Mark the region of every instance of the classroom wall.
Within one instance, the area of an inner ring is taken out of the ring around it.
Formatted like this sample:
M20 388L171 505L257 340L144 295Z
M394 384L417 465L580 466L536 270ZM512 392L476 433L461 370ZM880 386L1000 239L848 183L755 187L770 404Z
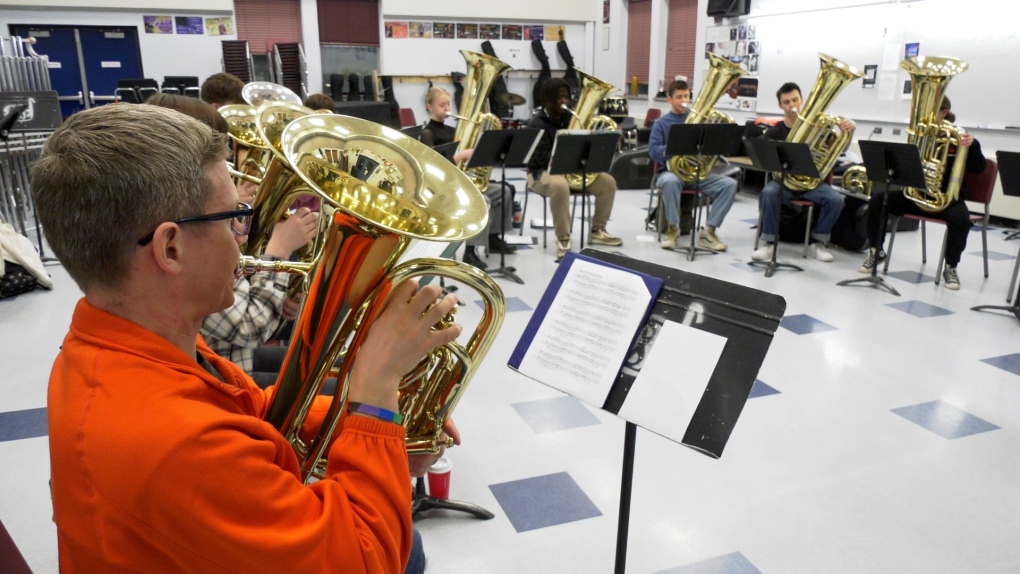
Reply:
M165 34L148 34L144 31L142 16L153 11L103 10L47 10L5 9L0 11L0 34L8 36L10 24L67 25L137 27L144 75L159 81L166 75L187 75L198 76L201 80L222 70L221 60L222 56L221 40L237 40L236 35L220 36ZM198 15L193 11L177 11L169 9L160 9L157 14L184 15ZM233 16L231 0L229 11L221 14ZM211 6L222 2L210 2Z
M29 1L21 0L0 0L0 6L4 10L20 8L56 9L80 11L91 10L140 10L157 11L164 13L171 11L198 13L233 12L233 0L33 0Z

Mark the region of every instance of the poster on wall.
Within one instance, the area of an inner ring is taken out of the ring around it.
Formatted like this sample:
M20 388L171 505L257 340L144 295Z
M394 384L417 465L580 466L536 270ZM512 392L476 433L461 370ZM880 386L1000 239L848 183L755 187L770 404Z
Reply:
M479 25L476 23L457 23L457 39L475 39L479 38Z
M502 39L507 40L521 40L523 35L522 30L522 26L517 24L504 24L502 27Z
M409 32L411 38L432 38L432 22L409 21Z
M385 21L384 23L385 37L390 38L407 38L409 34L408 27L408 22L402 21Z
M234 35L233 23L231 17L223 17L219 18L205 18L206 33L211 36L230 35Z
M173 34L173 24L172 17L168 15L143 15L143 20L145 32L149 34Z
M610 24L610 0L603 0L603 24Z
M754 39L756 35L754 26L746 25L739 26L719 26L709 27L706 31L705 59L710 53L738 64L752 76L759 75L759 59L761 55L761 42Z
M904 58L907 59L919 56L919 45L921 44L914 42L916 43L906 43L904 49Z
M524 40L532 41L535 40L544 40L544 31L545 27L541 25L524 25Z
M479 24L479 38L485 40L495 40L500 39L501 33L501 26L498 24Z
M200 35L204 34L203 17L175 16L176 32L178 34L183 34Z
M448 22L432 22L433 38L446 39L451 39L455 38L455 24Z
M863 84L862 89L874 89L877 78L878 65L866 65L864 68Z
M717 102L715 107L721 109L729 109L745 111L755 111L757 102L758 78L741 77L729 87L728 91L721 96Z
M548 41L565 41L565 26L561 25L547 25L544 32L545 40Z

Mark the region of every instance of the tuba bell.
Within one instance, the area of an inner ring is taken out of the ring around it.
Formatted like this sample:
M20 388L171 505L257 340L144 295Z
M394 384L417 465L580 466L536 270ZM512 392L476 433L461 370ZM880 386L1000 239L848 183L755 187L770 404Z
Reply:
M323 456L345 408L349 378L362 342L391 291L402 282L416 277L440 275L473 287L485 302L482 318L466 344L455 342L436 349L403 379L400 389L400 409L407 432L406 443L409 453L435 452L446 443L440 439L441 428L458 403L479 364L494 340L506 312L503 293L493 279L469 265L445 259L416 259L397 265L413 239L457 242L482 232L488 218L486 202L469 177L428 147L399 132L367 121L338 115L317 115L298 118L284 128L280 142L287 162L309 190L322 200L323 242L313 263L261 262L243 256L238 270L250 272L268 268L308 275L309 285L266 417L290 441L298 455L305 481L324 475ZM325 422L309 443L298 436L312 403L328 376L336 376L338 387ZM448 316L436 329L453 325Z
M740 66L714 54L709 54L709 68L704 85L695 101L690 107L684 124L731 124L736 123L729 115L714 109L716 103L734 81L747 73ZM667 168L684 182L691 183L712 170L718 156L702 157L700 163L698 156L674 156L667 161Z
M510 65L494 57L465 50L460 51L467 64L467 71L463 96L458 108L459 115L450 115L458 120L455 133L454 140L458 142L457 151L475 148L479 139L486 130L501 129L501 122L495 115L483 111L488 95L497 79L507 70L511 69ZM480 191L485 191L489 183L492 167L476 168L466 168L467 159L457 163L458 168L467 172L472 181Z
M233 104L219 107L218 111L227 122L233 160L234 165L229 167L236 187L243 180L259 184L273 155L268 145L259 133L256 124L256 107L245 104Z
M250 105L257 107L268 101L278 101L287 102L300 105L302 102L300 96L288 88L282 85L270 82L251 82L242 87L242 98Z
M612 85L580 70L575 70L580 79L581 87L574 110L564 107L564 110L572 116L568 129L573 130L618 131L618 125L611 117L596 114L604 97L615 89ZM569 188L574 191L581 191L583 187L591 186L599 174L585 174L583 181L580 174L569 174L565 175Z

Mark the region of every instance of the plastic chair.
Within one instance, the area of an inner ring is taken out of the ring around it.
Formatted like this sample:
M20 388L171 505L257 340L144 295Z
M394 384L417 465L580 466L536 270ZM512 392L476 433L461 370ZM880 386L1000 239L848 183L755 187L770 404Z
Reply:
M661 110L654 108L649 108L646 113L644 124L644 129L650 129L654 123L661 115Z
M981 227L983 260L984 264L984 278L989 276L987 240L987 230L990 217L990 205L998 172L998 166L996 160L986 159L985 169L980 173L975 174L965 173L964 178L968 192L966 200L985 205L983 214L977 215L971 214L970 219L972 223L980 223ZM922 237L922 264L926 263L926 222L945 224L945 220L921 215L907 214L893 218L889 247L883 273L887 273L900 217L916 220L920 222ZM937 286L940 281L945 258L946 244L948 233L948 228L944 231L943 242L934 281Z
M543 249L547 247L548 198L534 191L530 186L526 186L521 216L521 226L519 229L519 236L523 236L523 231L527 224L527 215L528 198L530 194L534 193L542 198L543 202L543 225L542 229ZM570 232L572 232L575 211L578 197L582 198L582 217L586 216L590 216L593 210L593 206L588 199L588 194L571 190L570 195L572 199Z
M809 254L809 247L811 234L813 214L815 205L814 201L793 198L788 204L801 207L807 207L808 211L805 233L803 257L807 258ZM762 217L760 209L759 213L754 246L754 250L758 250L762 229ZM831 172L825 177L825 183L831 185L833 177ZM778 243L778 226L780 222L777 222L777 239L776 243Z
M418 125L412 108L400 108L398 114L399 114L400 126L402 128Z

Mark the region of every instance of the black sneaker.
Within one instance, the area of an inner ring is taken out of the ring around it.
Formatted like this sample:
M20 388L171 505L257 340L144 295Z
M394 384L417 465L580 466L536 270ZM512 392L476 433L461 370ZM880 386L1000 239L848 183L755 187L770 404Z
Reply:
M489 249L490 253L499 253L512 254L516 253L517 249L516 247L503 241L498 234L489 234Z
M885 250L879 250L878 253L877 259L874 251L869 251L869 255L863 264L858 268L858 272L864 274L871 274L876 264L883 262L887 257Z
M960 290L960 280L956 268L948 265L946 265L943 271L943 277L944 285L947 289L954 290Z
M464 253L463 262L469 265L471 265L481 270L487 269L487 264L479 258L475 252L474 246L467 246Z

